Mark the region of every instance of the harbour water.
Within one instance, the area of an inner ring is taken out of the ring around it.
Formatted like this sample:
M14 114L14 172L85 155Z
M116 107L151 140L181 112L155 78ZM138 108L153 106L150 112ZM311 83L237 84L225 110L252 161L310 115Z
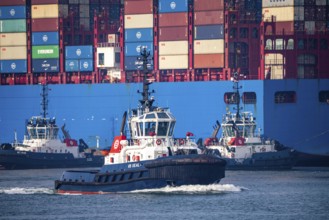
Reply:
M289 171L227 171L226 176L219 185L199 186L189 186L111 194L95 195L58 195L53 193L54 180L59 178L64 169L32 170L16 170L12 171L0 170L0 219L134 219L329 219L329 168L296 168Z

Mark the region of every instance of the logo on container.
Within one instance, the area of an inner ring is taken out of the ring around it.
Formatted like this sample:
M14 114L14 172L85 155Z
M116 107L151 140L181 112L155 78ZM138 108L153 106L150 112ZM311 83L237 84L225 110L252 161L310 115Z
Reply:
M73 61L70 61L69 63L69 67L73 69L75 65Z
M16 68L16 63L12 63L11 65L11 69L15 70Z
M49 70L47 69L51 66L50 65L47 61L48 60L44 60L42 64L41 63L41 67L45 70Z
M10 11L10 15L13 16L16 14L15 9L11 9Z
M175 2L171 2L170 5L171 9L175 9L176 7L176 3Z
M42 40L45 42L49 41L48 40L48 36L47 35L43 35Z
M136 35L136 36L139 40L142 36L141 32L137 32Z
M81 53L81 49L77 49L76 51L76 55L79 56L80 56L82 52Z
M87 69L89 65L88 66L88 62L84 61L86 62L83 62L83 68Z
M141 49L145 49L143 48L147 49L147 46L139 45L136 47L136 52L139 53L143 50Z

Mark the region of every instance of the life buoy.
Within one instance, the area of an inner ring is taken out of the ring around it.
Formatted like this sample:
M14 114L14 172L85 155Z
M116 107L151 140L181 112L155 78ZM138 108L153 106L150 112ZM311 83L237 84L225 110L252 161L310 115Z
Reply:
M180 145L184 145L185 142L184 139L180 139L179 142Z
M161 144L161 140L159 139L157 139L156 142L157 145L160 145Z

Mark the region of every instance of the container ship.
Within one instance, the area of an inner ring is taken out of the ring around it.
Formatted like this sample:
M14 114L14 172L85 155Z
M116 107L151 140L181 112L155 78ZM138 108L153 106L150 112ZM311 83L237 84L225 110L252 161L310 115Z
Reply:
M15 129L19 135L25 133L21 123L38 102L39 84L47 83L52 90L51 114L76 132L71 134L92 141L90 137L99 136L102 146L108 146L118 130L118 114L138 104L135 91L142 88L143 73L141 69L142 62L136 58L142 48L146 48L153 58L150 67L155 89L160 101L156 105L169 106L180 122L174 134L182 136L190 129L199 138L210 137L213 122L232 110L237 101L231 89L231 77L237 73L241 76L241 107L246 111L251 111L257 119L257 129L264 137L278 141L283 145L301 152L323 155L329 155L329 66L326 61L329 54L329 2L325 0L246 0L242 1L230 0L37 0L1 0L0 5L0 103L0 142L11 142Z

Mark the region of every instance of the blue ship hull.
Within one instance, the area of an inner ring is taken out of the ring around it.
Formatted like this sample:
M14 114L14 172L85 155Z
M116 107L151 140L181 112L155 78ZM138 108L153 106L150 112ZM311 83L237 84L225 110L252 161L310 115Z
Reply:
M294 79L290 80L245 80L240 82L242 87L241 92L255 92L257 100L255 104L242 104L244 111L252 111L257 121L257 127L263 135L276 140L282 144L302 152L322 154L329 154L329 104L319 102L319 92L324 91L329 91L329 79ZM121 113L138 104L139 98L135 91L142 90L142 84L102 84L80 85L50 85L49 100L49 115L54 115L59 123L65 123L70 129L71 136L83 138L91 146L96 145L96 140L91 136L99 136L101 147L109 146L114 137L119 131L121 119ZM156 90L157 106L170 106L171 110L175 115L178 122L174 133L179 137L183 137L187 131L193 132L196 138L205 138L211 136L212 126L215 120L221 121L221 117L227 110L232 110L233 106L224 102L224 94L232 91L232 83L228 81L212 81L208 82L191 82L153 83L151 89ZM21 122L27 118L33 113L39 113L40 94L41 86L0 86L0 142L13 142L15 129L18 134L21 139L24 133L24 126ZM296 91L296 103L275 104L274 95L278 91Z
M235 159L225 159L227 163L227 167L226 165L227 170L288 170L293 168L293 167L296 163L297 158L295 152L294 152L289 149L286 150L285 150L274 152L268 152L256 153L250 158L245 159L241 160Z
M56 192L62 194L69 193L96 194L131 191L147 189L161 188L167 186L196 185L196 184L207 185L217 183L225 176L225 168L226 162L219 157L211 155L182 155L178 156L174 156L145 161L112 165L104 165L101 170L81 171L65 171L60 180L55 181L55 188Z
M74 158L72 154L66 153L45 153L27 152L11 150L0 150L0 169L6 169L10 170L15 169L36 169L59 168L70 168L93 167L101 167L104 163L104 156L94 156L90 154L85 158Z

